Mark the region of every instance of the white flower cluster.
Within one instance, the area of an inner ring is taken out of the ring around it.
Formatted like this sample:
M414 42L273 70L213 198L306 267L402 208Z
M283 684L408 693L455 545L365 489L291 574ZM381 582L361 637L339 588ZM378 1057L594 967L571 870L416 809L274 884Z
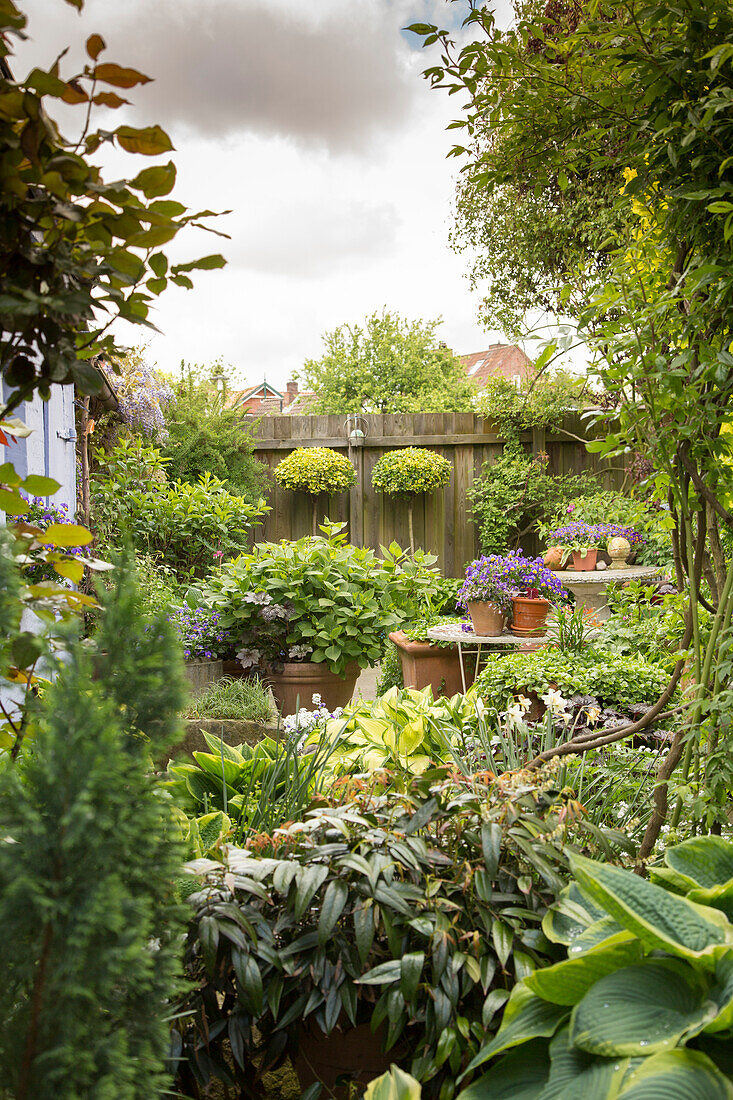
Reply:
M309 710L303 707L298 710L296 714L287 716L283 719L283 728L287 735L298 735L303 738L310 734L316 726L320 725L333 718L339 718L343 712L343 708L336 708L332 713L323 705L320 693L313 693L312 698L313 709Z

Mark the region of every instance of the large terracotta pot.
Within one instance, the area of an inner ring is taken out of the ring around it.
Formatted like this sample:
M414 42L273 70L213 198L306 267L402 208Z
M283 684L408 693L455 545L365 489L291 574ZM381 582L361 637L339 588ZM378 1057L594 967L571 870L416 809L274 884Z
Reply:
M546 628L546 619L550 606L549 601L541 598L513 597L513 618L512 633L521 637L528 637L543 634Z
M331 672L325 663L303 662L284 663L281 672L269 671L267 679L271 686L273 694L283 716L295 714L299 708L313 709L312 698L313 694L320 694L324 706L330 711L346 706L351 700L360 669L356 662L347 663L344 675L340 677Z
M421 689L431 686L434 698L440 695L451 696L463 691L459 656L457 646L443 647L427 642L410 641L402 630L398 630L389 634L390 639L400 651L404 686ZM470 686L475 678L466 669L466 687Z
M213 683L222 678L223 674L223 662L219 660L207 660L184 661L184 667L185 675L193 695L199 695Z
M565 549L560 545L549 546L545 554L543 560L543 564L548 568L554 571L559 571L564 568L565 556Z
M488 601L472 601L467 603L475 634L491 637L497 637L502 633L506 616L504 612Z
M598 552L597 548L591 548L584 554L574 551L572 553L574 570L578 571L592 571L596 569L597 556Z
M318 1082L326 1086L327 1095L342 1100L347 1100L354 1094L346 1084L337 1086L336 1082L339 1077L345 1078L358 1088L359 1096L371 1080L388 1071L391 1062L396 1061L396 1047L384 1054L381 1048L384 1032L383 1025L374 1035L368 1022L353 1027L346 1023L344 1031L337 1027L327 1036L315 1026L304 1026L299 1037L299 1050L294 1059L294 1067L302 1090Z

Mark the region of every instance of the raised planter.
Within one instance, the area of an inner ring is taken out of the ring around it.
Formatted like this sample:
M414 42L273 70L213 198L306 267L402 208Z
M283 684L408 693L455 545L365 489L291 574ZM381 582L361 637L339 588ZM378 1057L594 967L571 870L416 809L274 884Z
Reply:
M352 1027L347 1025L343 1032L338 1026L327 1036L315 1026L304 1026L300 1032L298 1053L293 1060L300 1087L304 1090L313 1084L320 1083L326 1087L326 1095L341 1100L346 1100L355 1094L353 1088L357 1088L360 1096L370 1081L388 1071L391 1062L396 1060L396 1047L385 1053L381 1049L384 1036L384 1025L373 1034L369 1022ZM345 1078L350 1084L337 1084L338 1078Z
M546 627L546 620L550 605L549 601L541 598L514 597L512 601L513 607L513 617L512 634L522 637L531 637L545 633Z
M185 674L190 686L192 695L199 695L213 683L222 678L224 674L223 660L200 660L196 661L184 661Z
M204 732L219 738L227 745L237 746L243 744L255 745L266 736L276 739L280 736L281 722L273 718L265 723L236 719L189 718L183 720L184 735L181 741L166 751L161 761L162 767L172 758L185 754L192 755L196 751L211 752L203 736Z
M475 633L487 637L496 637L502 634L506 616L503 611L490 602L486 601L468 601L468 609Z
M402 666L404 687L421 689L431 686L434 698L440 695L452 696L463 691L459 654L456 646L447 647L427 642L410 641L402 630L389 633L389 638L399 649ZM473 677L469 678L467 672L467 686L473 683Z
M301 708L312 710L312 695L319 694L323 704L330 711L346 706L352 698L360 669L356 661L347 664L344 675L340 677L331 672L325 663L305 662L297 662L285 663L280 672L269 671L267 678L280 711L283 716L295 714Z

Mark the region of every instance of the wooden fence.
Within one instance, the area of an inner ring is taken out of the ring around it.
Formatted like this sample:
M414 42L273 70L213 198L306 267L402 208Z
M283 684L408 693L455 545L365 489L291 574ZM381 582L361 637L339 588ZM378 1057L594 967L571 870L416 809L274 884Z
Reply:
M359 418L358 426L365 435L349 442L346 416L265 416L255 425L255 456L271 470L290 452L299 447L326 446L348 455L357 470L357 482L350 492L319 499L319 515L348 522L351 541L359 545L377 548L394 540L404 547L409 544L407 504L373 490L371 483L372 470L381 456L390 449L412 446L428 447L443 455L453 466L452 478L446 488L417 499L413 513L416 545L437 554L444 576L462 576L465 564L479 554L478 531L469 514L469 491L484 462L497 459L505 443L493 423L470 413L439 413L435 414L374 414ZM557 475L593 470L602 473L606 488L620 487L624 471L586 451L587 428L578 416L568 416L559 432L537 430L519 436L527 453L548 452L550 472ZM267 500L273 509L256 533L257 540L275 541L300 537L311 532L313 499L305 494L282 490L271 477ZM530 540L524 540L524 549L538 549Z

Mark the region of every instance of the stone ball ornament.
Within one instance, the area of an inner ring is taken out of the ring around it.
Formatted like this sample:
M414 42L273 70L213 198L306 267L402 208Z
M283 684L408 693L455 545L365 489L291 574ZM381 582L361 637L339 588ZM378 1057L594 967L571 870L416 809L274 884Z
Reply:
M611 568L616 569L623 569L628 567L627 560L631 551L631 546L629 540L621 535L610 538L607 544L607 551L611 559Z

